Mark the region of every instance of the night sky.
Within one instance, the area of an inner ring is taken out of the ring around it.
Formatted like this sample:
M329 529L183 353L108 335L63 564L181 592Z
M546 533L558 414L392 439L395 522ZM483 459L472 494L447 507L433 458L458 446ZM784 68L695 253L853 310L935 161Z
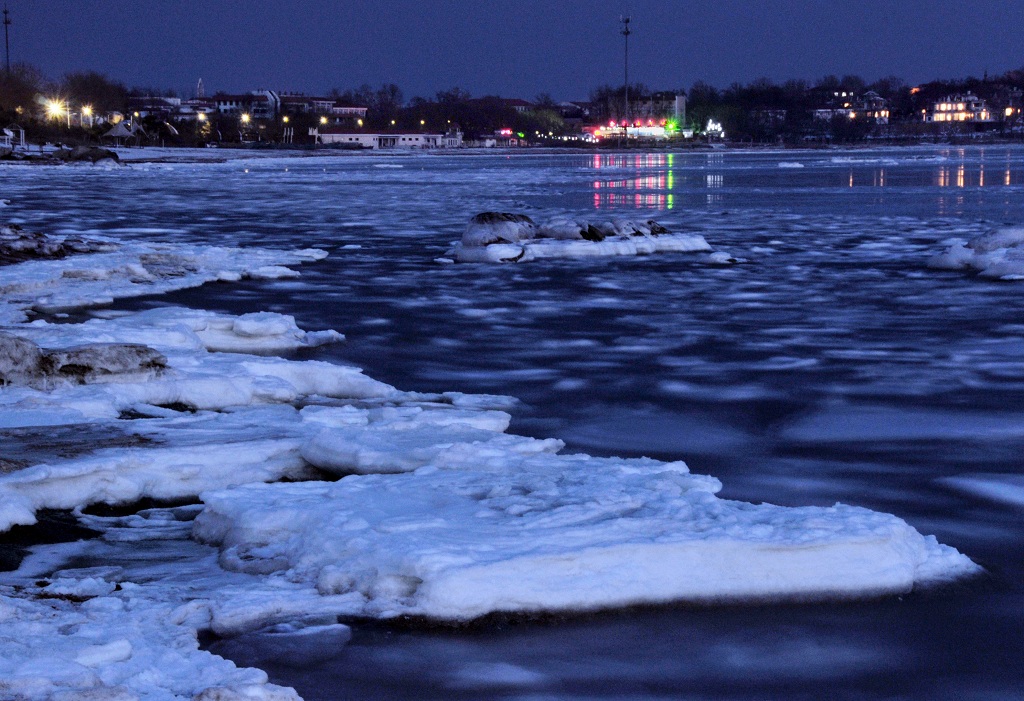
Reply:
M858 74L869 80L895 74L913 84L939 78L999 73L1024 66L1024 2L1009 0L266 0L6 0L12 14L11 60L33 63L52 79L75 70L96 69L129 85L173 88L190 97L200 76L208 93L262 88L319 93L371 83L396 82L407 96L429 96L456 85L475 95L493 94L530 99L544 91L559 99L583 99L599 84L622 82L622 37L618 34L620 13L628 12L633 18L630 42L630 77L655 89L687 88L699 79L720 87L759 78L815 80L826 74Z

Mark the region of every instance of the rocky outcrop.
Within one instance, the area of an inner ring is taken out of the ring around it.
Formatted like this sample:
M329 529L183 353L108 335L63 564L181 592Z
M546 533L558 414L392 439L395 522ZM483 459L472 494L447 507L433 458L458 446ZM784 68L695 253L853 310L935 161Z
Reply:
M60 161L71 162L83 162L96 163L100 161L109 160L115 162L119 162L119 157L117 153L108 149L91 146L77 146L71 149L65 148L59 149L52 154L52 158Z
M112 381L123 378L137 379L141 375L157 374L167 368L167 358L154 349L144 345L120 343L86 345L63 349L42 349L30 340L0 331L0 385L17 385L41 387L51 386L56 382L87 384Z

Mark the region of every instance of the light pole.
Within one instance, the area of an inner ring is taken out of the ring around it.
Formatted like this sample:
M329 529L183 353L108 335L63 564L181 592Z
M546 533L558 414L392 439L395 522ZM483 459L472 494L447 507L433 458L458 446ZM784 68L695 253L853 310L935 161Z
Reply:
M5 6L3 12L4 17L3 22L5 34L6 62L6 71L9 76L11 72L9 38L9 28L12 23L9 11L5 2Z
M629 96L628 45L628 38L631 33L630 26L631 18L628 16L621 16L620 20L623 25L621 33L624 37L624 64L625 106L626 118L627 122L631 121L631 109Z

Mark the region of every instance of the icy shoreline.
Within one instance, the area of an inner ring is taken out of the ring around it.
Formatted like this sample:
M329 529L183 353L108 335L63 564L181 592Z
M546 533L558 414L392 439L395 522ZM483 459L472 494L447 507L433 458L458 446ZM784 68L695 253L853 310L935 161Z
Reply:
M285 265L319 258L321 253L120 245L120 250L2 267L5 333L52 351L92 344L141 344L161 354L164 366L146 374L32 382L14 377L0 391L0 430L30 426L128 425L127 434L143 439L129 447L109 447L0 474L0 529L32 523L39 508L80 509L89 503L200 497L203 507L154 510L123 518L82 517L105 537L86 545L43 547L0 582L0 638L8 652L0 663L0 691L29 699L89 694L105 698L296 698L294 692L267 684L266 675L197 650L196 633L206 629L227 635L274 626L328 628L342 645L347 631L336 618L416 616L463 621L496 612L580 611L645 603L838 598L903 593L921 585L974 574L978 566L895 517L849 506L787 508L718 499L719 480L691 473L684 463L561 455L562 442L508 435L508 398L402 392L349 367L266 355L342 339L340 333L300 331L291 317L268 313L233 316L167 308L75 324L25 323L25 310L79 306L121 296L171 290L212 280L294 275ZM144 542L168 559L53 572L53 562L84 553L101 562L110 543Z

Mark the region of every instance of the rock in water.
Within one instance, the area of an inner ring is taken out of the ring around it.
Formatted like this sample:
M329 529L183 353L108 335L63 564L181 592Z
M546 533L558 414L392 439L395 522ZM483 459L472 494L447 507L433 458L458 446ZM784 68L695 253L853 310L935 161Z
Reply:
M537 231L536 225L529 216L520 214L495 212L485 212L477 215L471 220L464 233L462 239L462 246L484 246L495 243L515 243L535 238Z
M42 357L42 351L35 343L23 338L0 332L0 385L13 384L22 384L39 372L39 368Z
M167 357L146 345L125 343L92 344L64 349L44 350L28 339L0 332L0 385L51 386L54 380L62 380L79 384L110 381L116 379L160 372L167 367Z
M37 259L57 259L78 253L101 252L109 252L117 249L117 245L109 242L91 240L76 236L53 236L37 232L24 231L21 227L12 224L0 226L0 265L10 264Z
M157 372L166 368L167 360L165 356L154 349L140 344L115 344L93 344L66 349L49 351L45 353L40 363L40 368L44 376L67 379L82 384L100 381L129 374Z

